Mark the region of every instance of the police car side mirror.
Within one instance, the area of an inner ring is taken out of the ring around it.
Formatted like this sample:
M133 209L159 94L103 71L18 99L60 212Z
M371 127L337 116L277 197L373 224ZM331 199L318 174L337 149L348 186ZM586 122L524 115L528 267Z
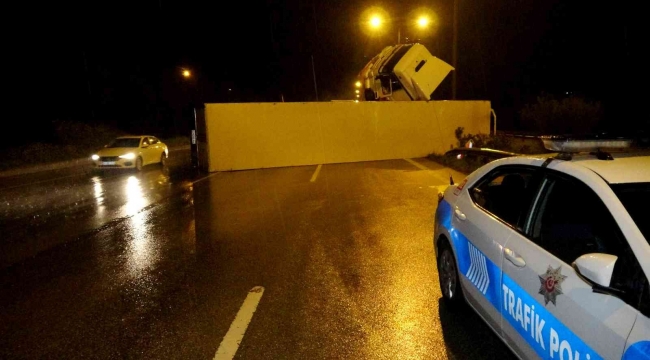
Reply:
M593 253L580 256L572 265L578 276L584 281L591 285L594 292L613 295L620 297L625 294L621 291L610 287L614 267L618 257L613 255L600 253Z

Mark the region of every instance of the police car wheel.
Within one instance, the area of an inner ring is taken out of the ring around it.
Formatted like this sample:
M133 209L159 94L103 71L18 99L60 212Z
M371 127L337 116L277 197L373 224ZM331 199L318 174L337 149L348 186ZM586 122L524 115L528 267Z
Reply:
M442 293L445 300L446 301L451 304L458 304L462 298L462 292L458 275L457 267L454 255L449 245L445 241L441 246L439 254L438 265L439 280Z

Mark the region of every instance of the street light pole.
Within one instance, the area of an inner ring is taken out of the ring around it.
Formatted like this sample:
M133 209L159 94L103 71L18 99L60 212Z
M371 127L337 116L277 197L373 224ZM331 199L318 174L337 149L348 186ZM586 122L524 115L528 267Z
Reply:
M190 124L190 155L192 167L196 169L199 167L198 144L197 113L197 109L199 99L199 95L201 95L198 79L196 79L196 84L187 84L184 88L190 88L190 103L192 110L192 121ZM191 81L192 74L190 70L185 68L181 68L182 72L181 74L188 82ZM183 113L182 118L186 117Z
M457 91L457 58L457 50L458 28L458 0L453 0L453 33L452 56L452 65L454 68L452 75L452 99L455 100Z

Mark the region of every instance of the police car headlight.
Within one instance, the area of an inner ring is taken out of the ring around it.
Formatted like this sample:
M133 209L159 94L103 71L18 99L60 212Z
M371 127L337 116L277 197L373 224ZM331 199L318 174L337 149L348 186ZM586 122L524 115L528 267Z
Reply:
M131 160L135 158L135 154L133 153L129 153L124 155L119 156L119 158L124 159Z
M100 157L96 154L93 154L91 157L91 159L95 161L98 160L99 160Z

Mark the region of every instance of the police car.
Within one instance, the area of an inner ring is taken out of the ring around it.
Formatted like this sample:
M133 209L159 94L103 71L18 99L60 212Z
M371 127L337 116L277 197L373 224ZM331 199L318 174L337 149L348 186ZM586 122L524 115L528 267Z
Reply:
M466 301L518 357L569 360L622 359L650 359L650 154L602 152L604 146L621 147L630 143L587 141L576 142L545 140L546 147L561 153L551 158L511 157L494 161L477 170L460 183L449 187L440 197L435 219L434 245L443 297L452 306Z

